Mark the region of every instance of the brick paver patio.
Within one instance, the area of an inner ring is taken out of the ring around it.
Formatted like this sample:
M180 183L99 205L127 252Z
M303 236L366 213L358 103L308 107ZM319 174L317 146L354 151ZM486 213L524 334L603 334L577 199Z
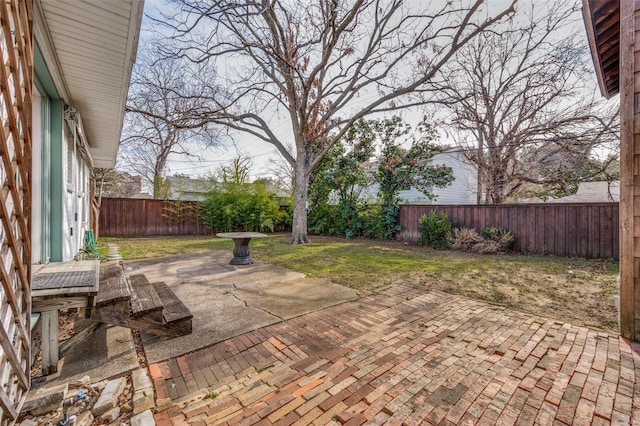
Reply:
M319 311L245 334L178 358L150 365L159 409L155 417L157 425L231 425L388 424L392 425L451 424L640 424L640 345L628 342L618 336L447 294L430 292L404 285L392 287L377 295Z

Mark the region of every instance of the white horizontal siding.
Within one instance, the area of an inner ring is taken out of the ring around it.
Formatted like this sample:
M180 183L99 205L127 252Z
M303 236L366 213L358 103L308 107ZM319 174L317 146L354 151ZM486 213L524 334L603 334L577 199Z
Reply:
M433 188L433 193L437 195L437 199L433 201L433 204L447 205L468 204L476 204L477 184L477 170L475 166L465 161L461 152L444 152L433 157L433 165L443 165L451 167L455 178L451 185L444 188Z
M443 205L456 204L476 204L477 182L477 176L475 166L465 161L461 153L455 152L444 152L434 156L432 160L432 164L437 165L443 165L451 167L454 179L451 185L443 188L434 187L432 193L438 197L434 200L431 200L421 192L414 188L406 190L400 191L399 196L402 204L438 204ZM366 188L362 194L362 198L366 199L375 200L380 186L376 183Z

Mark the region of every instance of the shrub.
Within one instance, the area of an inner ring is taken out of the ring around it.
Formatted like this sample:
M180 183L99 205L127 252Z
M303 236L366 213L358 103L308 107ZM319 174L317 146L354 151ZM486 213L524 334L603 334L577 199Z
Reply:
M384 230L383 235L384 239L393 240L396 233L400 231L401 227L397 222L397 218L399 214L399 205L384 205L381 210L382 214L382 219Z
M492 240L483 239L482 241L472 247L471 251L481 254L494 254L503 251L497 242Z
M380 239L384 238L385 230L385 225L382 214L382 207L379 205L371 205L366 207L361 211L362 223L362 234L365 238L374 239Z
M326 203L322 203L315 206L309 211L308 218L308 231L313 234L321 234L334 236L343 235L344 227L339 219L340 215L337 205L333 205Z
M480 232L484 238L488 240L496 243L501 250L511 250L515 243L515 237L508 231L499 227L482 227Z
M269 192L261 181L250 184L226 184L209 192L203 202L203 221L213 228L214 232L245 231L273 231L275 226L283 219L286 213L281 211L275 201L275 195Z
M510 232L498 227L483 227L479 233L472 229L464 228L458 228L453 231L451 238L451 247L458 250L470 251L482 254L491 254L511 250L516 240Z
M420 243L436 249L445 249L450 247L448 239L452 229L452 225L446 213L444 212L437 213L432 211L430 215L422 215L419 222L420 239Z
M349 239L356 237L362 234L363 225L361 219L361 212L357 202L352 203L348 202L342 202L338 204L339 219L344 228L341 234L346 238Z
M466 251L470 250L477 244L482 241L482 236L477 233L474 229L466 228L457 228L453 230L452 237L450 242L453 249Z
M294 204L292 199L287 199L284 203L280 205L280 211L282 215L279 225L285 230L291 230L293 222L293 218Z

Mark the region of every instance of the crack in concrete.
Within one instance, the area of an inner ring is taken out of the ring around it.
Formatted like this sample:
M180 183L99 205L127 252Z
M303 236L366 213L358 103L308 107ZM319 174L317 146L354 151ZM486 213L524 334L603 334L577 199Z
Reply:
M249 306L246 300L242 299L239 297L232 291L231 293L235 299L236 298L239 301L243 303L244 303L245 307L257 309L277 318L281 321L285 321L286 319L274 313L262 308L258 306ZM232 283L234 289L238 289L238 288L235 283Z

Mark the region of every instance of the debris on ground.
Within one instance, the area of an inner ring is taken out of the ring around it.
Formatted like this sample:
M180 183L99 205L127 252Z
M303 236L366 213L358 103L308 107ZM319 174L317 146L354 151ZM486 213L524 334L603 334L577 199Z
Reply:
M25 426L76 426L150 424L146 419L153 418L151 411L155 407L153 385L148 373L146 359L139 334L134 333L140 368L125 376L94 382L87 375L76 381L51 384L43 382L40 353L36 358L31 371L32 382L35 386L29 391L21 414L15 424ZM59 334L61 343L74 334L74 325L79 315L74 309L61 310L59 318Z

